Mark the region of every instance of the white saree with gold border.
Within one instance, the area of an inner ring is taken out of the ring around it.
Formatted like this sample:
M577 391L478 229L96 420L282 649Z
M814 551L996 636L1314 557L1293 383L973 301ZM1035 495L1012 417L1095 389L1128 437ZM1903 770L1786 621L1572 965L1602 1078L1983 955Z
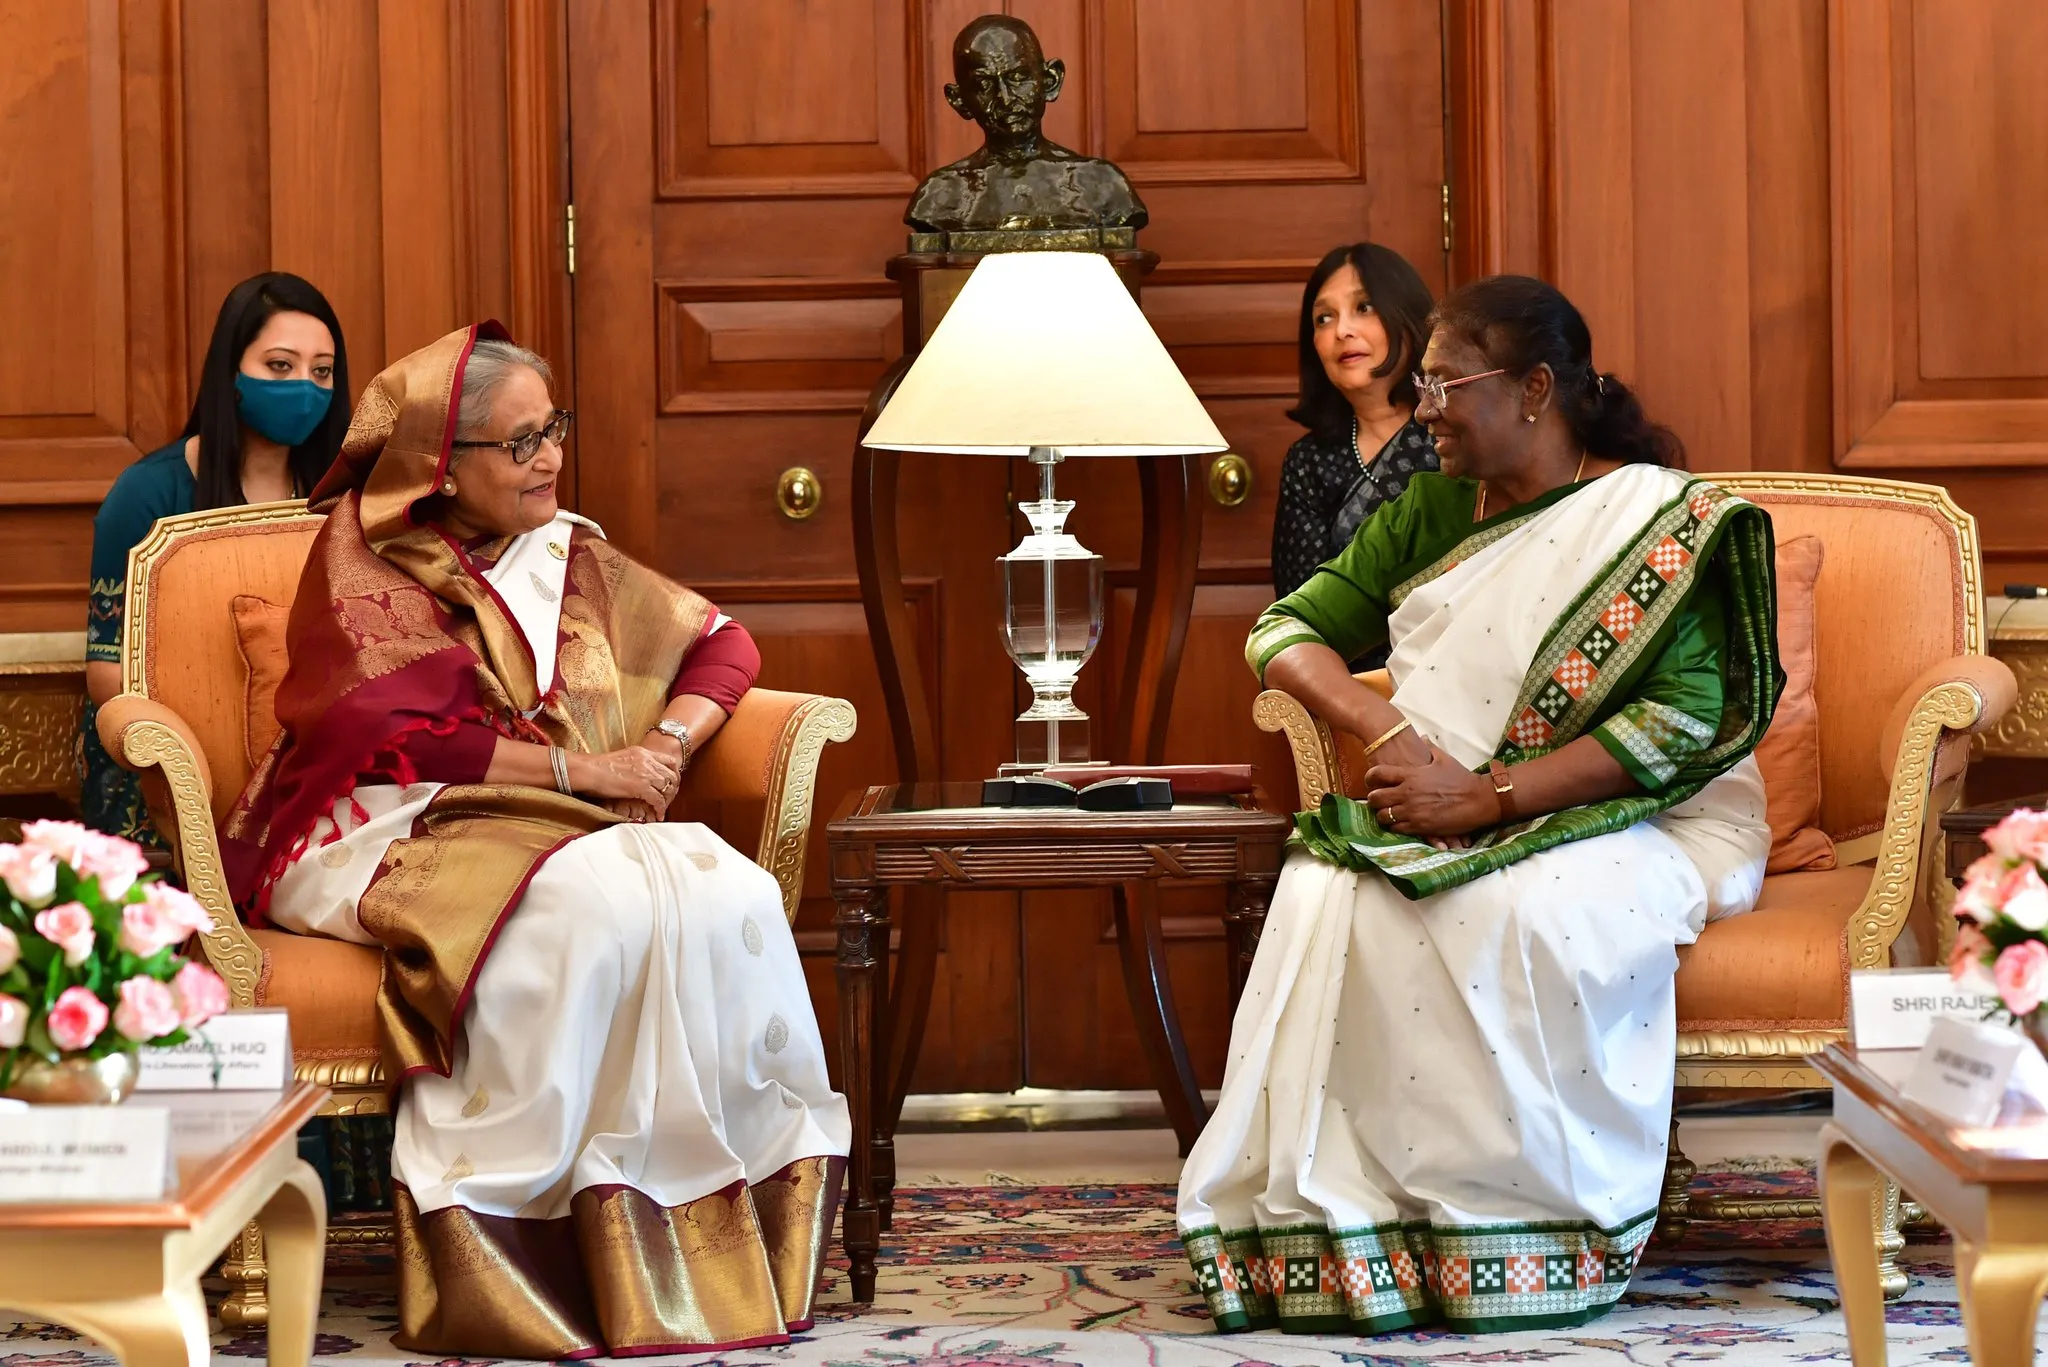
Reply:
M446 1078L424 1070L402 1084L391 1165L432 1268L403 1299L401 1341L512 1356L587 1356L601 1352L695 1351L779 1342L810 1325L820 1256L830 1234L850 1125L845 1101L829 1085L824 1050L776 879L700 823L620 824L569 841L542 862L478 974ZM322 821L273 893L269 919L293 931L375 945L356 908L391 843L406 838L442 784L364 784ZM571 514L514 540L487 575L534 651L537 678L552 678L564 558ZM505 1286L525 1292L506 1305Z

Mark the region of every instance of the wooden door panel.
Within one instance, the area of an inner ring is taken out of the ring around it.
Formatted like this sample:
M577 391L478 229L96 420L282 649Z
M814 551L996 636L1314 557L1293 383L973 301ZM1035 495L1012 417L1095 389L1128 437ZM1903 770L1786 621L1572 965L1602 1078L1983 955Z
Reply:
M658 0L655 48L659 193L663 198L787 197L909 195L918 182L922 137L911 114L909 74L919 8L894 0L844 0L825 6L805 0L752 0L740 5L711 4L710 0Z
M1336 0L1106 0L1103 9L1103 81L1107 156L1143 182L1205 184L1341 179L1359 176L1357 6Z
M660 409L664 414L703 412L858 412L873 384L902 351L901 298L894 282L869 278L816 278L798 281L720 282L663 281L659 283Z
M975 14L1000 8L1029 20L1068 75L1047 119L1050 137L1124 165L1153 212L1141 242L1165 258L1144 296L1157 328L1254 470L1253 496L1240 510L1210 510L1202 593L1172 720L1173 754L1225 759L1280 753L1251 728L1241 640L1267 595L1265 565L1280 456L1297 431L1280 414L1294 394L1294 320L1302 277L1331 245L1374 234L1440 279L1441 102L1436 0L1375 0L1368 43L1362 0L808 0L720 6L704 0L571 0L569 46L579 260L576 306L585 511L624 529L613 535L686 583L712 584L763 640L767 684L846 695L861 710L861 739L829 757L819 786L818 831L845 789L891 777L886 722L852 585L851 439L870 384L900 352L898 293L883 268L905 245L902 211L922 175L975 149L980 135L943 102L953 36ZM1101 899L1032 898L980 893L946 907L938 988L915 1087L1000 1088L1055 1078L1065 1085L1143 1085L1088 1044L1090 1029L1130 1029ZM1019 679L1000 647L1001 587L994 562L1020 532L1003 499L1029 472L1001 460L911 456L902 463L903 570L916 584L944 777L983 778L1010 755ZM1226 1034L1218 899L1199 892L1173 898L1170 961L1187 994L1205 1070L1217 1072ZM1074 531L1124 573L1139 555L1137 482L1130 461L1076 462L1060 472L1061 491L1080 500ZM834 996L822 840L812 844L812 889L797 928L814 997L831 1033ZM816 472L825 498L815 518L793 523L775 510L776 477L797 464ZM1107 968L1086 985L1090 1008L1067 1010L1055 964L1061 946ZM1115 676L1115 624L1083 683Z

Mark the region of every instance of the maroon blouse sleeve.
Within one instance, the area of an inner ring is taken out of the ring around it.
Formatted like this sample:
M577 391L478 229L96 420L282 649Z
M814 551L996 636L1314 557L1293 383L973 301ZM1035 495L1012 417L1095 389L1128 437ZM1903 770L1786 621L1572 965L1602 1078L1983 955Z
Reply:
M710 699L730 716L759 673L762 660L757 646L743 626L730 619L722 627L697 641L686 655L668 694L671 700L687 694Z
M499 733L480 722L465 719L446 735L439 735L423 730L410 732L400 737L396 747L410 763L415 781L452 784L479 783L484 781L494 754Z

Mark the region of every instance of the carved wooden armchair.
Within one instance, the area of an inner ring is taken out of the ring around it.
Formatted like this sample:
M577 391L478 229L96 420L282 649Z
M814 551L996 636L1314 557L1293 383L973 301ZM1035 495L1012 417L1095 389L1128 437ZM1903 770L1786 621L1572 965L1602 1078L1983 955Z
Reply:
M388 1108L374 1006L382 955L364 946L244 925L228 901L215 826L233 806L251 771L248 678L230 603L244 594L284 607L292 602L309 548L324 518L294 502L215 510L163 519L130 556L122 658L123 692L99 711L99 731L108 752L129 768L161 779L149 783L153 821L170 844L186 886L213 916L202 943L207 960L226 979L234 1006L283 1006L289 1014L296 1075L333 1089L324 1115L381 1113ZM686 775L676 802L776 875L789 916L794 917L800 893L818 764L824 745L852 737L855 711L841 699L755 689ZM222 1271L232 1290L220 1313L229 1329L259 1326L268 1318L261 1236L252 1225L231 1250ZM389 1221L329 1225L333 1242L388 1239Z
M1959 798L1972 734L1995 725L2012 704L2016 687L2007 666L1986 656L1979 543L1975 521L1937 487L1886 480L1773 473L1727 473L1714 479L1769 511L1780 544L1805 534L1821 537L1826 559L1815 588L1815 696L1820 716L1821 826L1837 843L1837 868L1768 876L1755 911L1713 923L1679 955L1677 1081L1682 1087L1806 1088L1826 1085L1804 1058L1847 1036L1847 980L1851 969L1944 962L1953 923L1937 818ZM1340 737L1286 692L1267 690L1254 702L1257 725L1288 735L1303 808L1317 806L1328 791L1360 793L1363 775L1356 738ZM1694 1168L1678 1148L1675 1120L1662 1214L1669 1230L1692 1218L1818 1218L1818 1202L1687 1196ZM1904 1293L1905 1279L1891 1260L1901 1246L1895 1190L1882 1247L1889 1295Z

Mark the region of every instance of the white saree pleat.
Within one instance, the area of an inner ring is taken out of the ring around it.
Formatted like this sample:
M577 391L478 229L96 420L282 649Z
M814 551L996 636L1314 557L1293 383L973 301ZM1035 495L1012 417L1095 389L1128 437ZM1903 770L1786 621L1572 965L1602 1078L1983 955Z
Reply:
M1235 1019L1223 1092L1182 1173L1177 1220L1219 1325L1378 1330L1438 1319L1471 1329L1580 1322L1617 1300L1659 1201L1672 1093L1676 952L1712 914L1733 914L1754 901L1768 841L1754 765L1748 762L1653 822L1554 848L1427 899L1409 901L1376 871L1349 872L1296 850L1285 864ZM1460 761L1476 765L1493 752L1544 630L1680 483L1669 471L1624 469L1561 502L1410 594L1392 617L1396 706Z
M663 1206L679 1206L736 1181L757 1182L797 1158L846 1153L850 1128L844 1102L827 1083L823 1049L773 878L700 825L621 826L574 841L546 861L478 976L450 1078L423 1075L410 1083L394 1149L394 1169L423 1212L454 1204L481 1213L544 1219L567 1215L573 1193L590 1187L628 1185Z

